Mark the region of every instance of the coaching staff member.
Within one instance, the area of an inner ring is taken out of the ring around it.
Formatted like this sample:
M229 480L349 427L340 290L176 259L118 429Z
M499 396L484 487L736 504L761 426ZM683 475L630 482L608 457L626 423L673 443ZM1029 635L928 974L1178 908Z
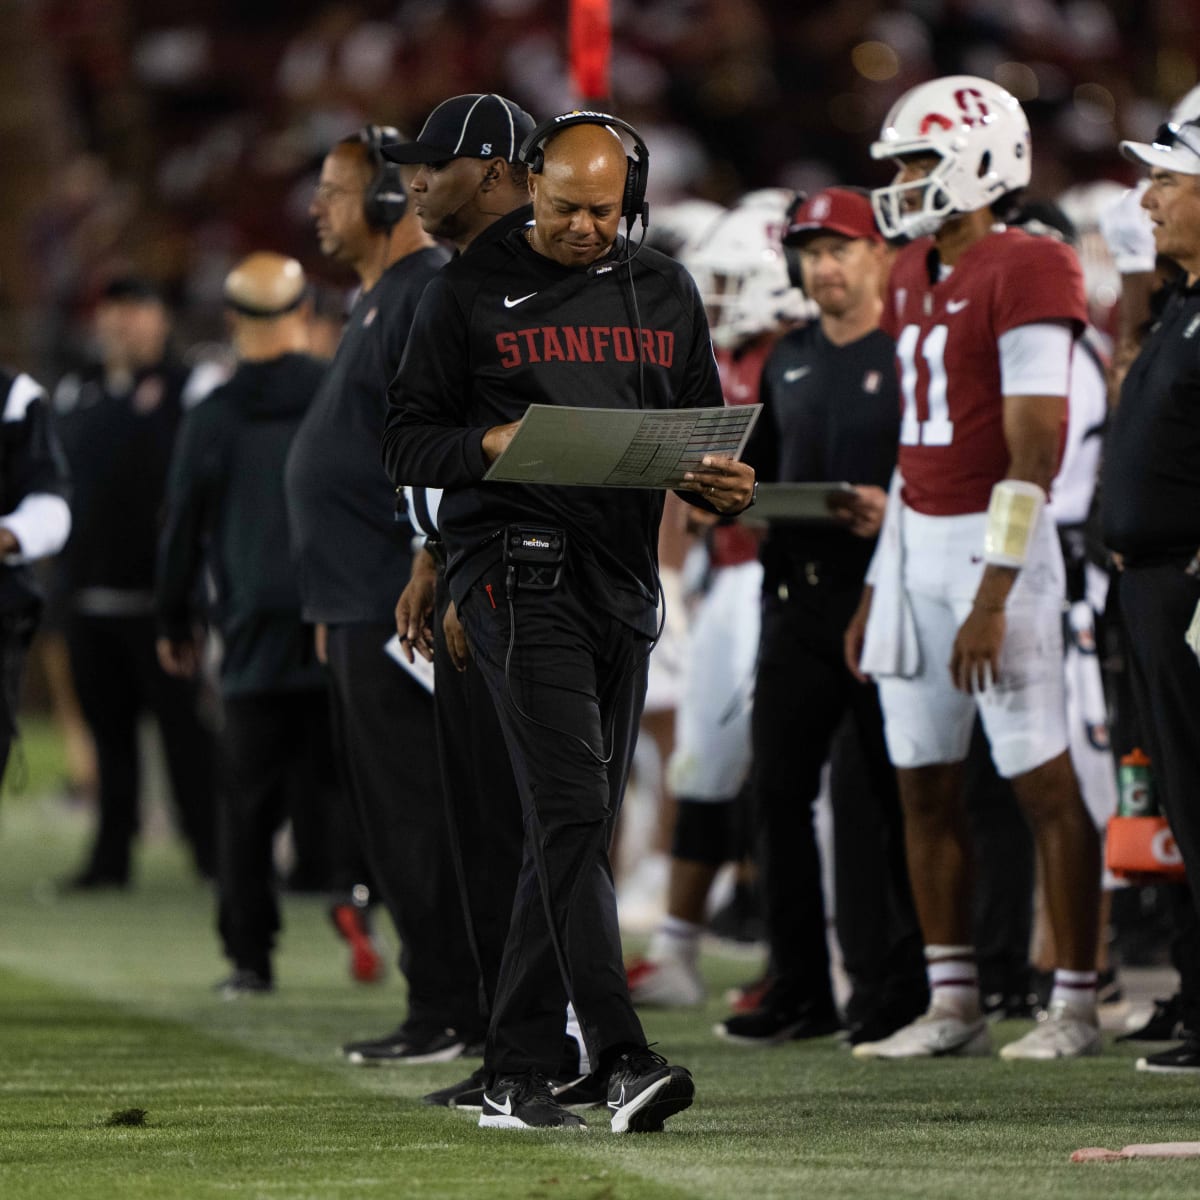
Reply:
M438 524L439 488L407 487L409 520L427 542L414 556L412 576L396 607L396 626L410 661L416 653L433 662L438 759L463 905L480 980L482 1013L490 1013L522 855L523 833L520 800L492 699L479 669L471 660L445 578L445 556ZM475 253L531 221L527 165L519 161L519 147L536 126L532 117L509 99L493 94L466 94L447 99L432 111L414 142L386 145L385 158L417 167L409 188L413 207L426 232L449 241L457 255ZM486 1074L482 1066L465 1079L423 1097L430 1104L479 1105Z
M454 1059L481 1034L476 981L455 887L433 746L433 707L429 694L386 656L383 647L394 631L393 607L410 574L412 528L395 518L395 494L378 462L388 384L397 370L419 296L447 259L409 210L401 169L381 159L382 142L398 139L397 131L370 125L339 143L327 154L311 207L322 252L353 269L362 285L326 378L293 441L286 466L286 485L305 619L318 626L318 652L327 658L334 701L335 727L365 858L402 942L400 966L408 982L409 1010L404 1023L387 1035L343 1047L350 1062L403 1063Z
M297 260L261 251L239 262L224 281L224 296L239 364L235 374L186 416L171 460L156 580L159 663L169 675L190 678L196 674L201 650L194 634L206 615L193 610L203 565L216 588L211 614L223 645L220 679L224 718L220 737L226 779L218 802L218 929L234 972L217 987L227 996L270 991L273 986L271 955L281 919L275 894L273 838L282 821L294 810L329 829L337 797L325 676L313 653L311 631L302 623L283 492L283 467L291 440L324 376L326 364L308 355L308 307L304 272ZM322 832L321 851L329 844L328 832Z
M1105 541L1125 567L1118 577L1137 709L1152 760L1158 792L1186 867L1192 894L1176 888L1177 966L1180 971L1184 1029L1190 1032L1183 1044L1139 1059L1138 1069L1161 1072L1200 1072L1200 920L1196 908L1200 874L1200 664L1183 640L1200 598L1200 174L1200 119L1161 127L1153 143L1121 143L1125 156L1150 167L1150 184L1141 202L1153 221L1156 251L1183 268L1125 377L1106 449L1101 481L1101 514Z
M394 481L446 487L439 513L451 592L504 729L525 813L525 853L484 1056L493 1078L483 1097L482 1126L576 1128L583 1122L556 1102L546 1081L558 1067L568 998L579 1015L591 1062L607 1073L614 1131L661 1128L662 1120L690 1104L695 1089L689 1073L649 1051L625 984L607 844L624 789L645 687L645 662L657 627L656 539L663 498L655 492L481 484L484 473L507 445L529 403L645 408L721 405L721 392L700 298L682 267L647 249L634 258L617 225L644 215L646 147L627 125L602 115L579 112L545 122L525 143L535 224L454 263L431 287L422 302L400 373L393 385L383 456ZM753 471L723 458L691 474L685 487L719 512L741 512L752 499ZM506 554L524 527L533 543L562 548L560 570L531 570ZM638 158L628 160L613 125L633 134Z
M886 747L876 687L854 680L844 661L841 636L855 609L875 542L873 513L882 509L896 458L900 406L892 339L878 327L890 258L866 194L835 186L818 192L792 209L784 237L820 319L782 336L765 365L760 392L765 407L745 454L761 478L789 482L855 481L859 495L840 526L772 524L763 547L763 622L752 719L752 783L774 980L756 1011L731 1016L716 1027L717 1034L745 1044L770 1044L831 1033L840 1027L830 979L820 859L813 827L813 808L838 727L849 716L860 748L862 773L852 788L833 785L838 919L855 991L850 1014L851 1042L885 1037L923 1012L928 1000L920 936L908 884L899 799Z
M27 564L58 552L67 540L71 526L66 459L53 427L48 399L42 387L28 375L0 367L0 617L0 781L3 777L16 731L16 716L24 658L42 607L42 597Z

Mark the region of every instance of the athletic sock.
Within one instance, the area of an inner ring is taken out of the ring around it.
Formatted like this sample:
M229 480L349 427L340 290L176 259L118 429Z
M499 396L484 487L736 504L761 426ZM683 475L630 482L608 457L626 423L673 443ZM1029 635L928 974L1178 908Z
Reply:
M1076 971L1058 969L1054 971L1053 985L1050 1000L1051 1007L1060 1002L1072 1009L1080 1010L1088 1014L1094 1013L1096 1002L1096 993L1098 973L1094 971Z
M931 996L931 1007L970 1020L977 1018L981 1010L978 972L974 946L960 946L930 945L925 948L926 966Z
M660 962L670 959L694 963L698 957L700 937L704 926L668 914L661 921L652 938L646 958L653 962Z

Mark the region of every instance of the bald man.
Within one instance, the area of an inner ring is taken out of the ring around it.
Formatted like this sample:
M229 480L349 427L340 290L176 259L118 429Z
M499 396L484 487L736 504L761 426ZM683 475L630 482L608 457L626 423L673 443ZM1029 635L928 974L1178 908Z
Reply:
M190 678L198 670L201 629L210 621L222 638L220 684L225 718L221 736L225 777L218 811L218 929L233 972L216 986L227 998L273 990L272 952L280 921L274 883L273 838L282 821L295 810L329 815L337 803L325 679L313 652L311 632L302 622L283 488L284 461L295 432L325 374L325 365L308 354L308 296L304 271L294 259L266 252L249 255L228 274L223 293L239 365L233 376L186 417L171 461L156 580L159 661L168 674ZM216 596L205 612L195 610L204 566L216 584Z
M450 588L475 661L492 695L511 757L524 814L524 855L488 1033L480 1124L487 1127L578 1129L584 1120L557 1101L553 1079L560 1060L568 999L578 1014L590 1067L604 1082L614 1132L654 1130L693 1101L691 1074L649 1051L625 983L608 847L625 786L645 690L646 662L658 628L656 543L663 494L651 490L482 484L487 468L503 451L530 403L642 410L722 405L722 397L702 305L687 272L653 250L635 252L617 228L626 214L628 235L640 204L623 213L628 170L625 148L603 116L581 114L545 123L526 142L534 223L455 261L428 287L417 312L404 361L391 389L383 459L394 482L446 488L439 513ZM685 491L718 512L737 513L752 500L753 471L723 458L695 471ZM541 562L521 561L522 547Z

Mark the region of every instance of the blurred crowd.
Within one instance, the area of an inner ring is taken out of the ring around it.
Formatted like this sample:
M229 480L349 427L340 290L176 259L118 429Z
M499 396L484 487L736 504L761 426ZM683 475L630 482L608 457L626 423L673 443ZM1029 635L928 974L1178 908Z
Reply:
M0 306L19 309L7 356L54 380L86 354L86 316L106 278L132 270L158 281L176 306L183 340L190 344L220 337L220 284L231 265L250 249L266 245L297 257L319 280L345 286L316 255L304 213L321 157L329 143L370 118L412 128L446 94L490 88L513 98L537 117L573 105L564 4L540 0L417 0L234 5L170 0L150 6L129 0L41 0L4 15L9 75L27 99L5 137L14 148L34 145L39 158L20 182L9 182L8 216L0 240ZM725 203L752 187L783 186L809 190L846 178L877 185L886 173L864 150L890 103L917 79L959 71L995 78L1025 104L1038 148L1032 194L1053 197L1078 180L1133 178L1114 150L1119 137L1145 137L1196 78L1197 11L1189 5L1092 0L900 4L871 0L842 0L796 5L775 0L627 0L614 6L613 104L654 145L651 204L695 196Z

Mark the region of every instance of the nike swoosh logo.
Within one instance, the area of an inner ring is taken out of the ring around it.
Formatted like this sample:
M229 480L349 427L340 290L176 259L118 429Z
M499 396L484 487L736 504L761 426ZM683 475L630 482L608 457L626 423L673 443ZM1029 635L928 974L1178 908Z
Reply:
M969 299L963 299L961 300L951 300L946 303L946 311L951 314L955 314L963 310L970 303Z
M506 1095L504 1104L503 1105L489 1097L484 1093L484 1100L496 1110L501 1115L512 1115L512 1100L511 1095Z
M784 372L783 377L784 381L788 383L794 382L803 378L809 374L811 370L811 366L802 366L796 368L790 369Z
M518 298L511 298L506 296L504 300L504 308L511 308L520 304L538 294L536 291Z
M608 1107L615 1110L624 1106L626 1101L625 1098L625 1085L622 1083L620 1094L617 1101L608 1101Z

